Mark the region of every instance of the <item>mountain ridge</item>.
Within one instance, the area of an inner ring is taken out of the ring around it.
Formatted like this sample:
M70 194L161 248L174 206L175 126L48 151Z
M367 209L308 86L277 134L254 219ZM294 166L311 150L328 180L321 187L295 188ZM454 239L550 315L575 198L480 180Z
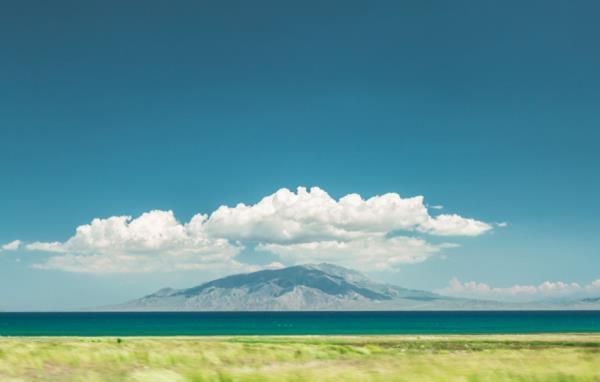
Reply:
M579 300L562 303L546 303L542 302L522 303L511 303L444 296L436 293L405 288L390 284L375 282L360 272L332 264L317 264L297 265L279 269L270 269L231 275L206 282L190 288L179 289L163 288L155 292L119 305L107 307L99 310L124 311L305 311L334 310L504 310L599 309L600 303L597 299Z
M320 264L297 265L275 270L264 270L227 276L185 289L164 288L138 299L113 307L119 310L188 310L192 311L291 310L377 310L418 309L433 302L463 301L463 299L442 296L431 292L409 289L389 284L379 283L371 280L360 272L331 264Z

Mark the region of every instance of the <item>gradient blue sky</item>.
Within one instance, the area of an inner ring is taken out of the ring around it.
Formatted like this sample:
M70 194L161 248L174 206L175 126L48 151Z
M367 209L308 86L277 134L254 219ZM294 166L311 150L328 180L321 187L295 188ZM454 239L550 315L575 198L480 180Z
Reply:
M509 225L476 237L452 238L459 246L420 263L403 266L392 272L373 272L378 279L413 288L440 289L453 277L503 287L519 284L538 284L547 280L586 284L600 278L599 204L600 186L600 23L600 3L593 1L458 1L453 3L425 1L252 1L143 1L51 1L8 1L0 14L0 242L64 241L73 235L76 227L99 217L140 214L153 209L173 210L180 221L188 221L195 213L209 213L221 205L253 204L282 187L319 186L335 198L357 192L365 198L394 191L404 197L423 195L427 204L445 206L443 211L488 222L505 222ZM22 250L0 252L0 309L59 309L119 302L165 286L182 287L205 281L210 275L195 271L122 274L93 274L31 268L51 254ZM261 263L260 255L243 253L254 262Z

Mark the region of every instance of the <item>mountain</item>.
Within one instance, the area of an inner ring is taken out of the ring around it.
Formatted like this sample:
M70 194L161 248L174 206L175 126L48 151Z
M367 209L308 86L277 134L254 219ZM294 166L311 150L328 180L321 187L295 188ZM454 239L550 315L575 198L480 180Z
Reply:
M174 310L197 311L243 311L308 310L403 310L466 309L491 309L499 303L484 301L452 298L424 291L407 289L392 285L374 282L359 272L330 264L292 266L276 270L264 270L250 273L233 275L215 280L187 289L178 289L165 288L146 296L121 305L111 307L110 310Z

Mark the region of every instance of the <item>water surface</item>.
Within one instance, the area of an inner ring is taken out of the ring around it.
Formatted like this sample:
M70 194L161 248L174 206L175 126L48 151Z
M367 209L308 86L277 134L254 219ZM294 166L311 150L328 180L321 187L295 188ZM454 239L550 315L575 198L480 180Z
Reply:
M186 335L298 335L319 334L323 335L398 334L499 334L577 332L600 332L600 311L529 311L455 312L90 312L48 313L0 313L0 336L163 336Z

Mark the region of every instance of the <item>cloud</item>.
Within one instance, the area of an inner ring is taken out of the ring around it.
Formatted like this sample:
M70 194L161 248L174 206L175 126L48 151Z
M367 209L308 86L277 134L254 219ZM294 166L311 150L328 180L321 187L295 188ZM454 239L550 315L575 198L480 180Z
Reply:
M450 279L449 286L436 291L441 294L468 297L488 297L492 298L515 297L542 296L550 297L567 295L577 293L587 293L600 292L600 279L596 280L585 286L575 283L568 283L560 281L553 282L551 281L546 281L538 285L515 285L508 287L493 287L485 283L479 283L474 281L466 282L462 282L456 278Z
M323 190L317 187L309 189L299 187L296 193L284 188L252 205L239 204L234 207L222 206L210 215L205 226L206 231L216 236L236 240L247 240L286 243L295 243L328 240L349 240L372 234L383 234L395 231L415 231L443 236L477 236L493 228L489 224L457 215L440 215L436 217L430 216L421 196L402 198L398 193L390 193L365 199L357 194L350 194L336 200Z
M442 205L430 205L427 207L431 209L440 210L444 208L444 206Z
M434 218L430 218L425 222L421 224L417 227L417 230L435 235L444 236L477 236L488 231L493 228L490 224L475 220L476 219L464 218L455 214L450 215L442 214Z
M331 262L363 270L378 270L394 268L401 264L412 264L424 261L444 248L454 247L452 244L444 244L436 245L419 238L398 236L393 238L377 237L364 237L359 239L347 241L338 241L334 240L291 244L259 244L256 250L269 252L277 255L286 262L297 263Z
M20 240L14 240L14 241L7 243L1 246L1 250L6 251L15 251L19 249L21 247L22 243Z
M95 219L89 224L79 226L74 236L63 242L36 242L26 245L26 249L61 254L49 258L46 262L35 267L46 269L60 269L73 272L90 272L94 273L117 272L144 272L160 270L166 271L181 269L202 269L214 266L236 266L234 258L242 248L223 239L207 237L197 226L197 220L185 226L177 221L172 211L160 211L156 210L145 213L134 219L130 216L116 216L105 219Z
M255 248L255 253L270 252L286 263L332 261L365 269L385 269L423 261L453 244L434 244L414 235L425 234L435 236L478 236L492 229L491 224L454 214L430 215L422 196L403 198L394 192L363 199L359 194L349 194L337 200L321 189L299 187L296 192L283 188L252 205L221 206L210 214L199 213L186 223L179 222L172 211L153 210L134 218L130 216L114 216L102 219L98 218L76 228L75 234L65 241L35 242L25 245L26 250L47 252L54 255L35 267L46 269L58 269L75 272L141 272L212 268L251 267L235 259L243 248Z

